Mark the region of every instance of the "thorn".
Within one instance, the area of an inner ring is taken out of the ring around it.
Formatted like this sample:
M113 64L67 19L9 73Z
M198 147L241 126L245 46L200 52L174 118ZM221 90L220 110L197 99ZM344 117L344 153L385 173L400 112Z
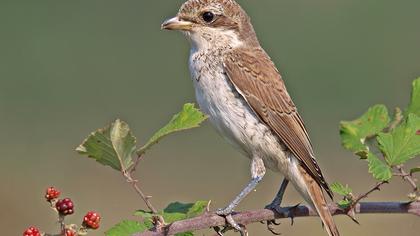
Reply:
M351 219L352 219L352 221L359 225L360 225L360 223L358 220L357 221L355 217L356 217L355 211L356 210L352 209L347 212L347 216Z
M206 207L206 213L210 213L210 206L212 201L210 200L209 200Z
M292 218L291 219L291 224L293 227L294 223L294 217L295 219L294 214L294 210L298 208L299 207L301 203L300 203L296 204L297 205L291 207L290 209L289 207L288 213L288 217Z

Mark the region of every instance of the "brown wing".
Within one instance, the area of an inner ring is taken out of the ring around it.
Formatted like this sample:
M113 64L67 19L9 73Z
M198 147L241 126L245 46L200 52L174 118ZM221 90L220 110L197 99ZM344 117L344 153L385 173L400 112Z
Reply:
M240 48L232 51L225 56L224 61L225 72L238 91L250 105L254 111L260 118L264 122L271 128L286 145L294 155L298 158L305 169L316 181L319 185L323 187L332 199L332 193L327 184L315 159L311 143L303 122L297 110L286 89L283 81L278 71L273 63L266 53L260 48L255 48L252 50Z

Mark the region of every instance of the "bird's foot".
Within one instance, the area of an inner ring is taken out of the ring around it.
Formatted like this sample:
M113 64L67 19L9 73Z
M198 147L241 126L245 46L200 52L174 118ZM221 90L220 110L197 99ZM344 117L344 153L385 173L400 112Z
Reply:
M278 205L268 204L265 208L273 211L278 214L291 219L291 225L294 225L295 211L300 205L300 203L296 205L291 207L285 208L283 208ZM280 225L280 223L276 223L275 219L271 221L267 221L267 226L269 230L273 233L271 229L272 229L272 225Z
M232 218L233 208L231 207L225 207L227 208L223 208L216 210L216 214L225 218L226 219L227 225L223 230L219 230L219 231L216 230L219 235L223 235L224 232L226 232L231 229L238 230L236 231L240 232L241 236L247 236L248 234L247 230L246 230L245 226L239 224Z
M276 232L275 226L278 226L282 223L278 223L275 219L272 220L268 220L264 222L260 222L267 225L267 230L271 232L274 235L281 235L281 233L277 231ZM277 213L281 214L281 207L273 202L265 206L265 209L271 210Z
M226 217L227 216L232 214L233 212L233 208L229 207L227 207L223 208L217 209L215 213L220 216Z

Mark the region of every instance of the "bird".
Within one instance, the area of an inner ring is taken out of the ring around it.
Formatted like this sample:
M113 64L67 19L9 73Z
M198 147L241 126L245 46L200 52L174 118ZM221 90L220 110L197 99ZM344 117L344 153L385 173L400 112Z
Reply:
M324 190L332 199L333 194L326 181L316 160L311 142L303 121L287 90L280 74L274 63L260 44L250 18L243 8L234 0L188 0L182 4L176 16L165 21L161 25L161 29L181 31L190 43L189 68L194 87L197 102L201 110L206 114L218 133L243 154L250 159L251 180L227 207L215 211L219 215L228 217L239 203L260 183L268 169L283 175L284 179L278 192L272 203L266 208L279 211L284 192L290 181L303 198L319 215L329 236L339 236L339 232L328 208Z

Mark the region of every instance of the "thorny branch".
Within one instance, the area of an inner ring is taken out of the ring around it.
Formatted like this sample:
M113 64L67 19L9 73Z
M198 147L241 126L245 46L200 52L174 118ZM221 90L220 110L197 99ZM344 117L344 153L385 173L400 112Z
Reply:
M376 191L380 191L380 187L383 185L389 183L386 181L380 181L382 182L378 182L375 186L365 193L360 195L355 199L354 199L352 204L350 208L351 209L353 209L359 202L365 198L367 198L372 192Z
M413 189L413 190L415 193L419 191L418 186L417 188L416 180L408 173L404 170L403 165L400 165L395 168L400 172L398 174L406 181L410 184Z
M173 235L178 233L194 231L198 230L223 226L226 224L225 218L214 214L207 213L203 215L190 219L175 222L164 227L160 230L152 231L148 231L141 233L134 234L133 236L162 236ZM359 214L411 214L420 216L420 202L405 203L397 202L363 202L355 205L355 212ZM238 224L247 225L251 223L271 220L288 218L289 216L288 212L291 207L284 207L279 213L266 209L234 213L233 218ZM301 217L318 216L316 212L305 206L299 206L293 209L294 217ZM346 211L340 208L335 204L330 204L329 209L333 215L347 215Z
M138 185L138 180L132 178L132 174L135 172L138 165L141 160L143 155L139 153L131 169L127 170L123 170L122 173L128 183L130 183L136 192L141 198L145 203L146 205L153 214L156 214L155 220L157 228L161 228L159 227L164 224L164 220L162 216L157 215L158 211L156 209L152 204L150 200L151 197L144 194L140 187Z
M124 172L123 174L126 179L128 183L130 183L139 196L140 196L145 203L149 209L153 214L157 214L157 212L156 208L154 208L150 201L150 197L145 195L138 185L137 184L138 182L139 181L132 178L131 173L127 172Z

